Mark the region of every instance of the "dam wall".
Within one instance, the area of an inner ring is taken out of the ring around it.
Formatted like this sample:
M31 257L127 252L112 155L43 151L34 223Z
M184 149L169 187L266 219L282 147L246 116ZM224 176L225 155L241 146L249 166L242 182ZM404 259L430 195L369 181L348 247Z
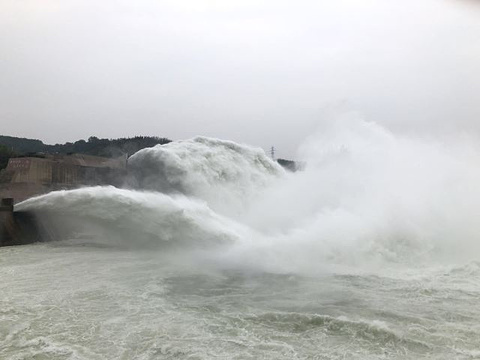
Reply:
M62 230L57 221L53 226L52 218L47 213L14 211L14 205L26 199L53 191L74 189L84 186L109 185L120 187L124 184L127 178L127 160L125 156L117 158L108 158L78 154L65 155L53 154L37 154L33 156L10 158L7 167L0 171L0 246L19 245L58 239Z
M31 197L58 190L67 190L85 186L107 185L122 186L126 178L127 173L126 162L126 157L114 158L106 158L79 154L65 155L57 155L39 154L35 156L14 158L10 158L7 167L0 171L0 198L14 198L16 204Z

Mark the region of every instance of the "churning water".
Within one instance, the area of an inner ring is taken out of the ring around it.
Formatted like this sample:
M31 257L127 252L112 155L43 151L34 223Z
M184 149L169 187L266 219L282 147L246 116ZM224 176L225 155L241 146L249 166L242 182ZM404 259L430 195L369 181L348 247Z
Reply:
M356 119L334 121L304 143L299 154L307 162L304 172L287 173L257 149L221 140L197 138L142 150L128 160L135 177L128 182L129 189L98 187L51 193L19 204L18 209L42 210L64 235L62 241L0 249L0 359L440 359L480 359L480 190L480 148L467 137L440 141L397 136L376 125Z

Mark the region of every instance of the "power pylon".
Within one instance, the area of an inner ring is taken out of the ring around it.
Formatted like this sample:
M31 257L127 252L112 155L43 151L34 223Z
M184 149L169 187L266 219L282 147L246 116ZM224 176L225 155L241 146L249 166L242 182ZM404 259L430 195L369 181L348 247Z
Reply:
M272 160L275 160L275 151L276 151L273 145L270 150L270 153Z

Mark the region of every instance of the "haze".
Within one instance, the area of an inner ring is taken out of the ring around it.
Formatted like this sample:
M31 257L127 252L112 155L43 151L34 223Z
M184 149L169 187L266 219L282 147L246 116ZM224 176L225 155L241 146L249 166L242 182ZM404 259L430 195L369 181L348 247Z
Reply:
M428 134L459 132L480 133L480 20L480 7L476 1L447 0L399 1L372 0L286 1L215 1L201 0L155 1L151 0L121 1L52 0L38 1L0 0L0 134L41 139L48 143L72 141L93 135L108 138L137 135L155 135L178 139L201 135L223 138L264 147L276 146L280 156L293 157L297 147L308 134L314 131L331 112L355 111L365 119L379 123L395 131Z

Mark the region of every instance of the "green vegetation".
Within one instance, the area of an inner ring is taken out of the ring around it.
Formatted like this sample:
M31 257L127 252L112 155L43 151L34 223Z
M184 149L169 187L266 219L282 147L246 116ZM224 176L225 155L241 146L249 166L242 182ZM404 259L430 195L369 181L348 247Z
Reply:
M76 153L90 155L109 157L118 157L125 154L129 156L141 149L154 146L158 144L165 144L172 141L166 138L154 137L138 136L130 138L108 139L102 139L92 136L87 141L81 140L71 143L48 145L39 140L34 139L20 138L0 135L0 169L6 168L9 158L15 156L39 156L39 154L69 154Z
M45 145L42 141L38 140L24 138L20 138L7 136L0 136L0 145L6 146L10 150L19 153L19 154L28 153L44 152Z
M109 139L102 139L92 136L87 141L83 140L76 141L75 143L69 143L53 145L48 145L48 150L44 152L53 153L60 153L65 154L76 153L99 156L110 157L117 157L126 154L129 156L141 149L154 146L158 144L165 144L172 141L166 138L138 136L131 138Z

